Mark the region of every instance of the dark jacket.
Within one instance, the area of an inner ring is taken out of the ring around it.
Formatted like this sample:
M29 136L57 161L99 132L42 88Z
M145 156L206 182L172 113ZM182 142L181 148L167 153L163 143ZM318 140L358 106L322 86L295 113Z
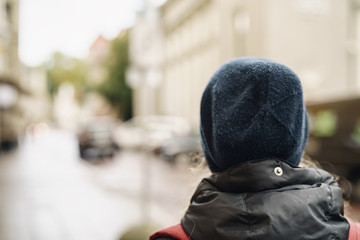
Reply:
M203 179L196 190L191 200L191 204L181 222L182 227L192 240L220 240L253 239L259 240L264 239L268 240L275 239L308 240L335 239L344 240L348 239L349 224L343 216L343 200L341 190L332 176L325 171L314 168L304 168L292 167L286 163L271 159L260 161L249 161L233 167L221 173L215 173L211 177Z

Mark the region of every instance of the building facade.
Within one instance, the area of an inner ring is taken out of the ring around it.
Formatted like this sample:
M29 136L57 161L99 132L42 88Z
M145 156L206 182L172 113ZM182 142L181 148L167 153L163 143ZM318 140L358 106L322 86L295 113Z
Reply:
M158 8L150 1L145 1L144 5L144 9L138 12L135 25L130 29L129 42L129 65L126 76L128 85L133 89L133 112L135 116L156 115L160 113L159 94L159 87L162 83L163 79L164 47L164 39L161 16Z
M106 76L106 72L104 68L104 63L109 52L110 48L110 42L107 38L106 40L102 35L99 35L90 47L88 56L86 60L89 70L89 74L90 78L88 80L88 84L93 87L100 84L104 81Z
M18 36L19 2L18 0L0 0L0 150L3 148L8 148L16 144L19 131L18 121L23 112L18 103L18 96L24 92L21 86L20 79L20 66L18 56Z
M188 119L196 129L199 122L199 109L201 94L210 77L221 64L235 57L248 56L257 56L272 59L288 65L298 73L303 83L306 103L312 103L358 97L360 92L360 64L359 57L360 27L359 0L338 1L334 0L230 0L223 1L217 0L168 0L161 8L161 15L165 38L164 79L159 87L158 114L175 115Z
M19 0L0 0L0 75L2 76L6 75L7 76L15 79L19 77L19 70L18 47L18 34L19 4Z

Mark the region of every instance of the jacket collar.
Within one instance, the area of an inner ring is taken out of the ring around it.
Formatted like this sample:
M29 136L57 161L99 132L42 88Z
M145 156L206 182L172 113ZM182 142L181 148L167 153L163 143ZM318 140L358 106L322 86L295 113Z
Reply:
M230 192L234 193L239 192L257 192L279 188L291 185L302 184L306 184L310 185L321 182L331 185L337 185L337 184L333 177L327 172L323 170L315 168L308 168L294 167L282 161L275 159L265 159L260 160L256 160L244 162L226 170L226 171L218 173L213 173L209 178L203 179L218 189L223 192Z

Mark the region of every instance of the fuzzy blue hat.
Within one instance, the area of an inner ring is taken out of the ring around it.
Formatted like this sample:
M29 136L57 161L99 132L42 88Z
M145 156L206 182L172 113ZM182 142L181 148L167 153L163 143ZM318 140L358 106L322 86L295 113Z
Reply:
M212 77L203 94L201 102L201 124L200 129L204 154L210 169L214 172L220 172L239 163L251 160L275 158L288 163L293 166L298 166L308 138L308 121L306 109L304 104L302 87L298 76L286 66L267 59L251 57L232 59L219 68Z

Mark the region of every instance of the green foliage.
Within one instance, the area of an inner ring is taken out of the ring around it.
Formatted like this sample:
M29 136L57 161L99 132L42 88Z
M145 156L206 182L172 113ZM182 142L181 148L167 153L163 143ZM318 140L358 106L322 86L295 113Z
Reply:
M129 35L127 30L122 32L118 37L112 40L108 57L105 62L105 68L107 72L107 76L104 82L98 88L99 93L103 95L111 104L116 110L118 114L123 120L129 120L132 116L132 93L131 89L127 86L126 81L125 74L129 63L128 59L128 55Z
M354 141L359 145L360 145L360 120L358 120L353 131L351 136Z
M48 61L44 63L47 73L48 90L51 96L55 95L59 87L63 83L68 82L74 86L77 96L81 96L85 92L89 90L95 90L105 97L117 112L120 118L124 120L130 119L132 116L132 91L127 85L125 79L125 74L128 64L128 31L123 31L118 37L111 41L109 53L104 62L103 67L106 73L104 81L97 86L88 84L92 83L88 81L88 70L86 65L82 60L69 57L59 52L54 53Z
M59 52L55 52L51 57L44 65L47 71L47 78L48 90L51 96L54 96L58 89L61 84L67 82L73 85L77 93L80 94L84 91L85 87L85 83L87 76L87 70L86 66L82 60L74 58L69 57Z
M313 132L311 133L315 136L320 137L330 137L334 135L336 131L337 118L335 112L330 110L322 110L324 111L319 111L316 115L316 120L314 126Z

